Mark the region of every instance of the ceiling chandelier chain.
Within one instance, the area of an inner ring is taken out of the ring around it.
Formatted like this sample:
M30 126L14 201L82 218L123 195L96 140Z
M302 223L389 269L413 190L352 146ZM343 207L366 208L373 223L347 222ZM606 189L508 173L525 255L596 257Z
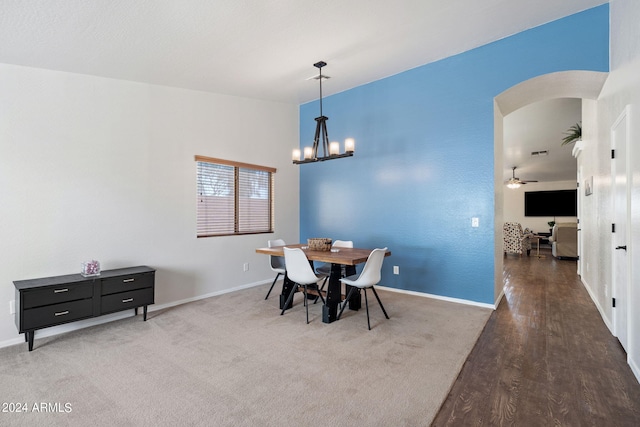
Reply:
M326 66L326 62L321 61L313 65L319 68L319 77L318 75L319 83L319 93L320 97L319 101L320 107L320 115L322 118L323 114L323 106L322 99L323 101L322 85L322 81L324 76L322 74L322 66Z
M320 109L320 116L315 118L316 124L313 147L304 147L304 158L301 160L301 153L300 149L294 149L292 157L294 164L300 164L309 163L353 156L355 143L353 138L347 138L345 141L345 154L340 154L339 142L329 142L328 134L326 124L328 117L324 116L323 111L322 81L325 77L322 73L322 67L328 65L323 61L319 61L313 65L319 69L319 81L320 97L319 101ZM318 156L318 147L320 143L320 139L322 139L322 156Z

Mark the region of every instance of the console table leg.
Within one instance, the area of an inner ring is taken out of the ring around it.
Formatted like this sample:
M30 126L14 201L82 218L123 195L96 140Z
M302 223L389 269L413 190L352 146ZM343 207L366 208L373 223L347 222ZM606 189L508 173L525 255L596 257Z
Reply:
M28 342L28 347L29 351L33 351L34 333L36 331L28 331L26 332L25 333L25 338Z
M143 308L143 320L146 321L147 319L147 306L146 304ZM136 310L137 312L137 309Z

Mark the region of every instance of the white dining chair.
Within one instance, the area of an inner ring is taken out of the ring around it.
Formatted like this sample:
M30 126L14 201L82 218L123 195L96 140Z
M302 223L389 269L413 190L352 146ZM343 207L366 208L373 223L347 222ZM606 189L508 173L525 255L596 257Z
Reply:
M284 258L279 256L269 256L269 263L271 270L277 273L275 278L264 300L268 299L269 295L278 279L280 275L286 275L286 270ZM268 240L268 247L283 246L285 245L285 241L281 239L275 239L273 240Z
M343 283L352 287L343 303L337 318L339 320L352 295L358 289L363 289L365 296L365 303L367 315L368 329L371 330L370 323L367 294L366 290L371 288L386 318L390 319L376 291L374 286L380 282L381 278L381 270L387 247L374 249L370 254L360 275L353 275L339 280Z
M299 248L290 248L284 247L284 255L288 278L296 284L292 288L287 300L282 309L281 316L285 311L291 302L295 293L299 287L303 286L304 304L306 308L307 325L309 322L308 303L307 294L310 287L315 288L324 305L324 299L317 285L322 278L315 275L311 266L304 252Z

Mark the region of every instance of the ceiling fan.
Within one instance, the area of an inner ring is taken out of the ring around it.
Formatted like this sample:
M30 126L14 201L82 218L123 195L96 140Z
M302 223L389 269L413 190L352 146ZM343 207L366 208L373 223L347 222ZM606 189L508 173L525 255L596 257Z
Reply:
M513 189L518 188L522 185L526 184L530 182L539 182L536 180L520 180L519 178L515 177L515 173L516 167L512 167L512 178L511 178L505 182L508 188L512 188Z

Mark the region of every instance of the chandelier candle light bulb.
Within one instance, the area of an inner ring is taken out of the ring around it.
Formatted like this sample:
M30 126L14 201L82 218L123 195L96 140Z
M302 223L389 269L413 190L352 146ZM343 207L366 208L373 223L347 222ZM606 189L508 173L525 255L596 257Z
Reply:
M339 143L334 141L335 142L331 142L329 146L329 154L332 155L338 155L339 153Z
M305 160L312 159L313 155L313 151L312 147L304 147L304 158Z
M300 161L301 152L300 149L294 149L292 155L292 160L295 161Z
M353 153L355 148L355 142L353 138L347 138L345 141L345 152L350 153L348 152Z

